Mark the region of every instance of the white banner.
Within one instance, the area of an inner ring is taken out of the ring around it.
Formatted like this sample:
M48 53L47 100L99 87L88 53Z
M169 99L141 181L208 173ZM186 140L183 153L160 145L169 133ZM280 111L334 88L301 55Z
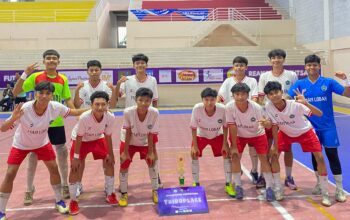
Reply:
M223 69L203 69L203 81L206 82L222 82L224 78L224 73Z
M159 83L171 83L172 81L172 79L171 70L159 70Z
M88 75L86 71L70 70L69 71L65 71L61 72L63 73L67 76L69 84L70 85L75 85L82 81L88 80ZM113 70L103 70L101 75L101 79L108 82L113 83Z

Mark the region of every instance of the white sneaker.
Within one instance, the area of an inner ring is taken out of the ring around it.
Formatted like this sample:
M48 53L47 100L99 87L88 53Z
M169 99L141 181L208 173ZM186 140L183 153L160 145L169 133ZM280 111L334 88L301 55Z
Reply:
M346 197L345 193L344 193L343 189L339 188L336 188L336 190L335 197L336 201L341 202L345 202L347 198Z
M77 188L76 197L78 198L83 192L83 185L81 184L79 184Z
M322 193L321 187L319 183L318 182L312 191L312 194L315 195L321 195Z
M321 203L323 206L330 207L332 204L329 197L328 192L327 194L323 194L322 197L322 202Z
M275 195L276 201L282 201L284 198L284 194L283 189L276 189L275 191Z

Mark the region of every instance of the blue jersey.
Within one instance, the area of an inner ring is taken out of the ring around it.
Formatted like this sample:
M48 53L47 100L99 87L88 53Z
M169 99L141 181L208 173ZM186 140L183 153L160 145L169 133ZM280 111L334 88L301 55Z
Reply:
M333 129L336 127L335 125L333 108L332 95L333 92L339 95L342 95L344 91L344 87L337 82L333 79L320 76L316 82L312 83L308 77L297 81L289 90L288 95L292 97L296 96L294 90L299 89L300 92L304 91L304 95L308 102L313 105L320 109L323 113L322 117L314 116L309 117L310 121L316 130L322 130Z

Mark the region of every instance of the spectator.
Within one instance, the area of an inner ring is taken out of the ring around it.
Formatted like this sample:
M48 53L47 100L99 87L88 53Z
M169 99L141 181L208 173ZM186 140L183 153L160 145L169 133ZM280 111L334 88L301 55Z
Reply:
M0 102L0 106L1 106L3 111L9 111L11 108L13 104L12 102L14 97L12 91L11 84L9 83L8 82L7 87L3 92L3 98Z

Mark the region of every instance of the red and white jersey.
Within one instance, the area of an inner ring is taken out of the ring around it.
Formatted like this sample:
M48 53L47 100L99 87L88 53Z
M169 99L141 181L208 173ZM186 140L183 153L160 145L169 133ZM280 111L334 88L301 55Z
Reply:
M296 73L292 71L288 70L284 70L282 74L279 76L274 76L272 73L272 71L269 71L262 73L259 79L259 96L263 96L265 95L264 90L264 88L268 82L272 81L276 81L280 83L281 83L284 94L288 94L288 92L290 88L298 79L298 77Z
M125 109L123 117L123 126L121 130L121 142L125 142L126 129L131 128L132 136L131 135L130 145L139 146L148 146L148 134L158 134L159 130L159 111L155 108L150 106L144 121L140 122L137 112L137 106L133 106Z
M265 134L265 129L258 121L264 119L262 118L269 119L266 113L260 105L248 99L248 107L245 112L241 112L236 105L235 101L230 101L226 106L226 119L228 125L232 124L237 126L237 136L245 138L250 138L260 136Z
M209 139L212 139L224 133L222 127L227 127L225 115L225 108L224 104L216 103L216 109L214 115L210 116L207 115L205 108L203 103L199 103L194 106L192 113L191 119L190 126L193 129L197 129L197 136L202 137Z
M285 100L286 104L286 108L281 111L276 108L272 102L268 102L266 105L266 109L267 113L271 119L273 124L278 125L279 129L280 130L287 135L291 137L297 137L309 131L312 127L311 123L307 120L305 116L311 116L312 113L310 109L306 106L293 100Z
M87 80L83 82L84 84L84 86L80 89L79 93L79 97L82 105L81 104L81 108L86 108L90 106L91 104L90 98L93 93L97 91L102 91L106 92L109 96L111 99L112 91L108 86L108 82L101 80L99 84L96 87L92 87L89 81Z
M120 91L120 93L123 97L125 94L125 108L130 107L136 105L136 99L135 101L136 92L139 88L144 87L149 89L152 90L153 94L153 99L151 100L155 101L158 100L158 96L157 83L155 77L147 75L147 79L143 82L139 82L135 75L130 75L132 76L127 76L128 80L121 84Z
M249 99L256 98L258 97L258 87L256 79L251 77L245 76L242 81L238 82L234 76L231 77L226 79L221 86L219 90L218 95L223 101L224 104L226 104L233 99L231 91L231 89L235 84L239 83L243 83L247 84L250 89L249 95Z
M30 150L39 148L49 143L48 130L51 123L59 116L67 117L69 115L70 109L62 104L54 101L50 101L46 110L43 115L40 116L35 112L34 107L35 100L23 103L22 109L24 113L20 119L15 122L14 126L18 126L15 132L13 142L13 147L24 150Z
M103 138L105 133L107 135L112 135L112 132L115 127L114 128L115 119L114 115L110 112L108 111L104 113L103 118L100 122L98 122L92 112L92 110L91 110L84 112L80 117L77 124L75 126L72 131L72 139L75 140L77 136L83 136L82 141L85 142L92 141Z

